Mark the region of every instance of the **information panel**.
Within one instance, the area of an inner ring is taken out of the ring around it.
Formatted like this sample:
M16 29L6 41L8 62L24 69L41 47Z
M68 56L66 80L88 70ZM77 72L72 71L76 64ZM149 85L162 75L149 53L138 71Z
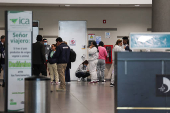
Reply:
M8 42L8 68L8 88L7 107L8 111L11 112L15 111L16 112L20 111L24 111L24 78L31 76L32 70L31 72L32 64L32 50L31 52L32 46L32 11L8 11L7 14L8 34L7 38Z
M169 49L170 47L170 34L169 32L167 33L131 33L130 36L130 48L133 49Z

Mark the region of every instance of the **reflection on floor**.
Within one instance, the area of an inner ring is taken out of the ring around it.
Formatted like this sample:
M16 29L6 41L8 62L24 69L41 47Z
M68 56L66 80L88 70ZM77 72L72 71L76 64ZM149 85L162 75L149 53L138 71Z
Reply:
M109 86L109 82L103 83L91 84L87 82L70 82L72 83L67 83L67 91L65 92L56 92L56 88L58 88L58 85L51 85L51 89L54 91L51 94L51 113L114 113L114 88ZM0 111L2 111L4 107L3 106L3 89L4 88L0 87Z

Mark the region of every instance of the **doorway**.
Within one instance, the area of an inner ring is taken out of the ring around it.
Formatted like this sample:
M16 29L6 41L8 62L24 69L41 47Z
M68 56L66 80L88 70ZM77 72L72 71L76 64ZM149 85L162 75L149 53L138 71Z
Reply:
M86 47L87 43L87 34L86 21L59 21L59 37L63 38L61 39L64 39L62 40L67 42L68 46L75 51L77 55L76 60L76 61L72 63L71 69L70 72L70 76L71 80L77 80L77 76L76 78L75 73L79 65L83 62L82 57L83 55L87 56L87 51Z

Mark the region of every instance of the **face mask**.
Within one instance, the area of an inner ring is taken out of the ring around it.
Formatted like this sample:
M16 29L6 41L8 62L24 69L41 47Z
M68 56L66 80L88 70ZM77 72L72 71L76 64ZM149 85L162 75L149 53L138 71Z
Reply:
M44 43L44 45L47 45L47 43Z

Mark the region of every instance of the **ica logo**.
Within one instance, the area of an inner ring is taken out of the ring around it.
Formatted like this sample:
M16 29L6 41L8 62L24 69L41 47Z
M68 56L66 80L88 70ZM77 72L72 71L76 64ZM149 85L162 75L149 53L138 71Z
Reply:
M18 20L19 24L26 25L30 24L30 20L27 18L23 18L19 17L19 19L9 19L15 24Z

